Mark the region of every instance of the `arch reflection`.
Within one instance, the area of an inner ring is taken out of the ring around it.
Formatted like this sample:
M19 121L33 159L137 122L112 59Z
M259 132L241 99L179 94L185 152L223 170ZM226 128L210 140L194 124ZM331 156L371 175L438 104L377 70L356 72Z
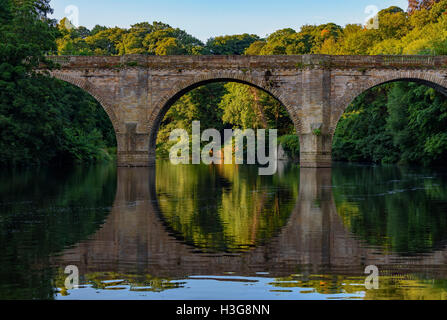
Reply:
M155 190L152 190L152 197L158 200L160 218L172 234L178 239L204 252L246 252L259 245L267 243L269 239L276 235L287 222L294 208L298 192L298 181L295 177L299 175L299 169L295 166L289 166L286 174L275 176L259 176L256 167L250 166L217 165L213 166L201 165L196 166L182 165L174 166L167 162L159 162L156 168ZM295 179L287 179L291 175Z
M65 250L59 261L60 265L74 264L79 266L81 273L98 272L132 272L145 273L160 277L177 277L199 275L224 275L231 272L241 275L252 275L258 272L267 272L272 276L285 276L298 272L363 275L365 265L375 264L384 270L396 272L413 272L435 267L442 274L447 273L442 267L447 261L447 255L443 249L435 249L430 254L407 256L385 251L378 247L370 246L349 231L343 218L338 213L334 196L333 169L299 169L299 193L288 219L278 232L267 241L246 252L209 252L192 245L172 229L162 217L159 200L156 194L156 172L154 168L118 168L118 188L114 205L112 211L103 227L90 239L82 242L72 249ZM160 179L169 179L168 175L162 175Z

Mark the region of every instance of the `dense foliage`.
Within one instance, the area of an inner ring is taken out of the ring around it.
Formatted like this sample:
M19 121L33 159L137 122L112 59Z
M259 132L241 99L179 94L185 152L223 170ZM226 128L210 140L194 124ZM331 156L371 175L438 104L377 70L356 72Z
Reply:
M107 116L96 101L86 93L77 88L33 71L41 63L50 63L45 60L45 54L57 50L55 39L59 34L54 22L46 17L51 11L47 0L30 1L32 0L14 1L1 0L0 5L0 148L0 165L19 165L42 164L79 161L93 161L110 157L104 149L109 146L114 146L114 134Z
M247 129L251 128L258 129L278 128L279 135L294 133L294 128L286 110L277 100L267 93L249 85L231 82L226 83L218 82L199 87L182 96L168 111L162 123L158 134L157 145L158 156L166 157L169 153L169 149L174 142L169 142L169 136L172 130L177 128L186 129L190 134L192 121L199 120L202 129L215 128L223 134L223 130L234 128Z
M409 3L408 10L409 14L411 14L419 10L424 9L429 9L436 3L440 1L441 0L410 0L408 1Z
M58 27L62 35L57 40L58 54L85 55L101 55L144 54L154 55L177 54L212 54L221 55L236 54L264 55L281 54L417 54L422 52L442 54L447 40L446 15L447 1L424 0L419 6L412 9L410 14L395 6L380 11L377 17L379 29L374 28L372 23L367 27L356 24L349 24L343 27L332 23L317 25L303 25L299 31L289 28L275 31L264 39L248 34L222 36L210 38L205 44L184 31L161 22L144 22L133 25L128 29L115 27L111 28L97 25L91 31L84 27L75 28L67 19L60 20Z
M447 100L442 94L427 86L404 82L399 82L391 85L385 85L368 91L361 96L348 108L339 124L334 139L334 155L336 159L350 161L361 161L381 163L420 164L427 165L440 165L447 157L447 134L445 129L447 125Z

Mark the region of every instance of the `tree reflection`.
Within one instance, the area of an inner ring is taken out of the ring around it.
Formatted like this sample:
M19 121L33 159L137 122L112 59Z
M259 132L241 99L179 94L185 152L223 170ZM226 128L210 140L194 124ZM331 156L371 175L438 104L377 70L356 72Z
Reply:
M76 243L94 233L106 219L114 200L116 188L116 168L112 166L100 166L88 168L70 168L70 170L40 169L0 173L0 241L2 245L0 249L0 299L49 299L53 297L54 291L51 281L53 271L49 266L49 257Z
M349 170L344 166L333 168L334 196L338 213L349 230L361 239L374 246L380 246L383 250L408 255L429 252L442 247L447 239L447 215L444 214L447 208L447 181L444 173L418 170L393 166L388 167L350 166Z
M174 166L166 162L159 162L156 167L157 173L156 185L159 205L164 219L173 231L186 242L199 248L204 251L231 252L245 251L261 243L275 235L285 224L295 205L298 193L299 177L299 171L297 167L292 165L287 169L293 171L281 177L277 176L267 177L258 175L257 167L241 167L230 165L206 166L202 165L192 166ZM290 176L294 176L294 179L286 179Z

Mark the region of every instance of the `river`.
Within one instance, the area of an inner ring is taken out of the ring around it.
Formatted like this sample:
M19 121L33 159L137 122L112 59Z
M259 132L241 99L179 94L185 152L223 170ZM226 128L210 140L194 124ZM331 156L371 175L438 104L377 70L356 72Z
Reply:
M274 176L259 176L256 166L216 165L173 165L165 161L158 161L155 168L116 168L113 164L59 169L31 169L0 172L0 299L232 299L447 299L447 172L441 170L387 166L337 164L331 169L301 169L293 163L282 163ZM79 287L66 289L66 266L75 266L79 276ZM364 285L370 280L365 270L370 265L378 270L376 289Z

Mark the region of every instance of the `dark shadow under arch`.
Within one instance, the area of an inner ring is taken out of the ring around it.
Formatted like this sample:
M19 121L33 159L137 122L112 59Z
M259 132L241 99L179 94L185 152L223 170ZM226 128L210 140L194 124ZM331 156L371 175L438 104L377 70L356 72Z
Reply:
M444 113L441 106L447 101L447 88L441 80L436 82L421 78L409 77L396 77L367 86L361 84L354 90L357 94L345 107L337 109L338 114L335 124L330 130L333 138L332 147L333 161L376 164L389 164L435 166L439 166L445 157L444 152L438 154L425 151L424 146L428 139L443 131L442 127L446 125L439 116ZM427 127L418 120L418 125L411 128L411 133L400 134L411 127L411 120L417 114L417 118L436 123L436 127ZM430 114L416 113L431 109ZM397 114L403 111L409 115ZM428 98L433 94L437 99ZM419 141L414 144L407 141ZM423 140L416 140L421 136ZM367 89L360 91L362 87ZM403 139L398 137L407 137Z
M107 98L100 94L98 89L90 82L85 78L81 78L73 77L62 72L55 71L50 73L51 77L58 80L68 83L77 87L81 89L87 93L91 96L99 103L111 122L115 132L115 137L120 130L117 117L113 109L113 104Z
M361 95L370 90L381 86L386 84L398 82L409 82L427 86L434 89L440 93L447 97L447 86L442 85L433 81L421 78L413 77L392 77L390 80L382 79L374 83L368 82L362 85L362 84L352 90L348 90L348 92L336 102L333 108L335 109L331 121L330 133L333 136L340 120L343 114L350 105Z
M76 80L75 78L61 74L55 73L57 74L51 74L51 78L55 81L58 81L64 84L72 87L77 89L78 91L82 91L83 94L90 97L99 107L95 113L96 121L104 121L108 122L107 127L110 123L111 130L102 131L103 134L105 132L110 133L109 138L113 138L114 142L114 145L110 145L110 147L118 147L119 140L117 136L118 130L118 124L116 116L110 103L100 95L96 87L92 84L86 80ZM103 139L107 141L106 136L103 136ZM103 119L103 114L105 115Z

